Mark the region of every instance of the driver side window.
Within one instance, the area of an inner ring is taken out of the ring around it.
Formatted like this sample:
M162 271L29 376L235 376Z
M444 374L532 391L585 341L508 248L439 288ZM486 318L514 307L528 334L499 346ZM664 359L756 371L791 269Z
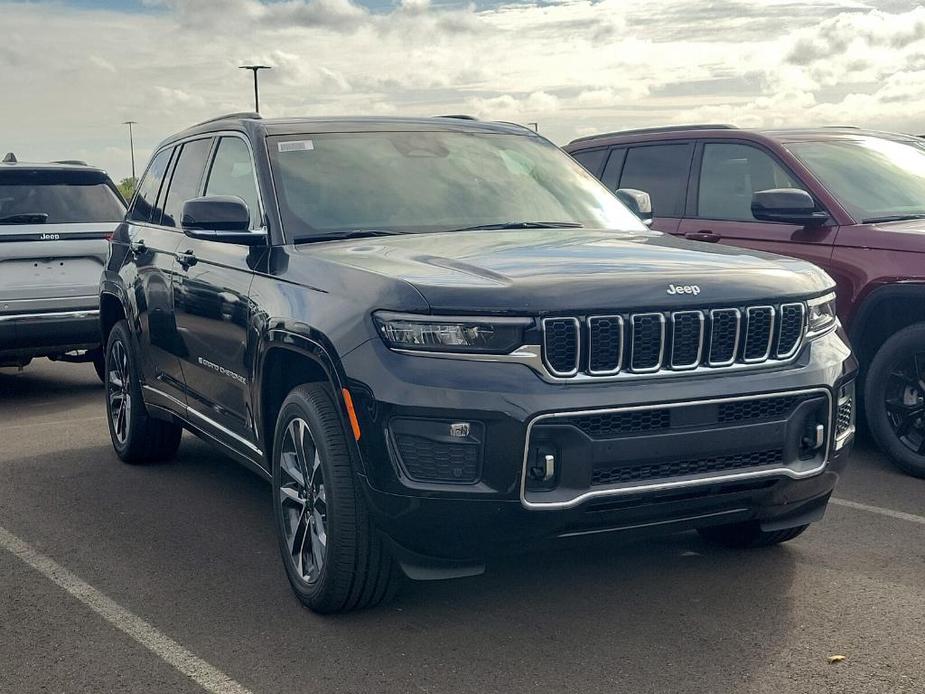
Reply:
M244 141L237 137L221 137L209 174L205 191L205 195L223 195L236 196L246 203L251 216L250 229L257 229L263 226L258 194L255 179L253 162L249 149Z
M806 189L769 155L760 149L748 145L721 143L706 143L704 147L700 173L698 197L698 218L750 222L757 221L751 213L752 195L758 191L781 188Z

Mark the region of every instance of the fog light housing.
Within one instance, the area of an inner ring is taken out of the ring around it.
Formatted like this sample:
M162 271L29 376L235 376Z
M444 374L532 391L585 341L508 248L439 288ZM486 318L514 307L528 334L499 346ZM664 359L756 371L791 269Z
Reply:
M480 480L483 459L484 426L482 422L470 421L403 418L394 418L389 423L390 442L393 454L403 474L412 482L447 484L474 484Z

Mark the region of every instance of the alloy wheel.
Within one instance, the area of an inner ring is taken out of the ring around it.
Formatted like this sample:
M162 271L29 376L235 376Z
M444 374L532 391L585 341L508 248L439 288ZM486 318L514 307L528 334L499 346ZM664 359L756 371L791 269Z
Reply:
M282 524L292 568L303 581L310 583L317 581L320 576L326 559L327 545L327 502L320 453L305 420L297 417L289 421L283 438L280 455L280 485L278 491L282 517Z
M903 445L915 453L921 455L925 455L925 352L918 352L907 357L895 365L888 376L885 393L885 404L889 421L894 433Z
M128 437L128 430L132 405L128 359L124 344L117 339L111 344L108 362L108 370L106 382L108 394L109 415L112 423L112 430L119 444L125 444Z

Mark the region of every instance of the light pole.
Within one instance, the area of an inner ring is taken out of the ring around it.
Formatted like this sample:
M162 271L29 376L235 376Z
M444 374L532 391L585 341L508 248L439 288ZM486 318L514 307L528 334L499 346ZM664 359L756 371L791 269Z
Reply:
M131 165L133 185L134 186L136 178L135 159L133 137L133 125L137 124L137 122L132 120L129 120L122 123L128 126L129 130L131 158Z
M273 69L271 66L261 65L253 64L255 65L245 65L239 66L239 68L253 71L254 86L255 112L259 114L260 110L259 105L258 72L261 70Z

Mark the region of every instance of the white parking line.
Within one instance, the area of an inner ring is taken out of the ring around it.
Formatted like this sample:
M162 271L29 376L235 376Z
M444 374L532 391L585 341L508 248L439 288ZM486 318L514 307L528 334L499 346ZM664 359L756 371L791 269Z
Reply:
M225 694L250 694L249 690L194 654L141 618L122 607L63 567L0 526L0 547L10 552L84 604L112 625L126 634L209 692Z
M877 514L919 524L925 525L925 516L922 516L864 504L838 498L831 498L830 503L836 505Z

